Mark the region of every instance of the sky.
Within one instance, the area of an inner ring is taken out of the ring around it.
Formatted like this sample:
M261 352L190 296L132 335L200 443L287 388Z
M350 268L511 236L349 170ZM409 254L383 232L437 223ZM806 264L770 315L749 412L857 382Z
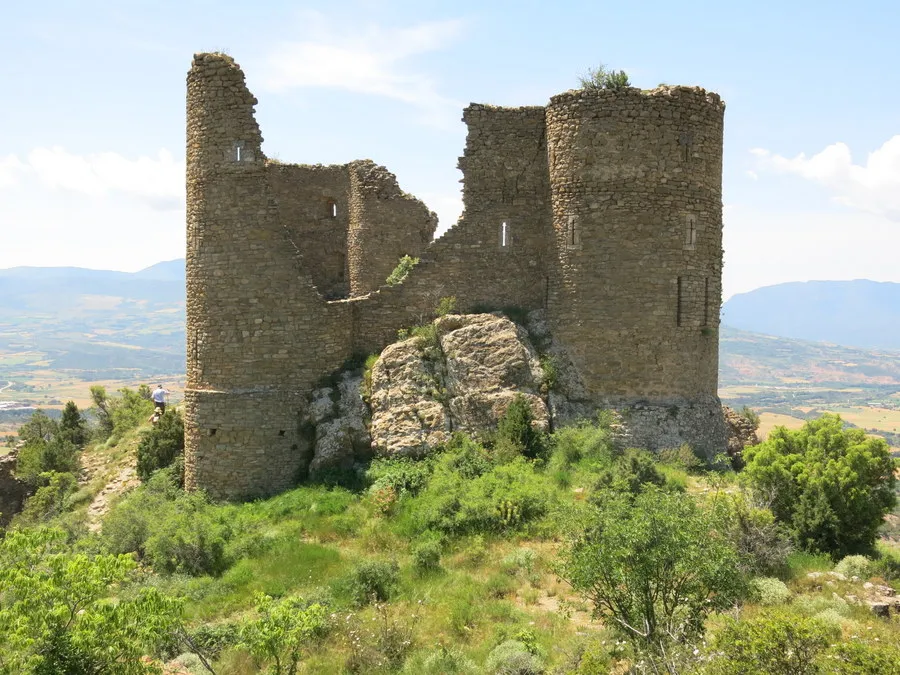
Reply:
M660 83L697 85L719 93L726 102L724 164L724 297L780 282L856 278L900 282L900 39L900 4L893 0L681 1L456 0L452 2L369 0L306 2L282 0L34 0L0 5L4 33L0 53L0 266L71 266L132 271L184 255L185 78L194 52L226 51L240 64L259 103L256 109L267 156L288 162L329 164L367 157L395 172L402 188L424 200L440 216L440 232L455 222L461 210L458 159L466 141L461 109L470 102L515 106L545 104L551 95L578 86L578 77L599 63L628 72L634 85L649 89Z

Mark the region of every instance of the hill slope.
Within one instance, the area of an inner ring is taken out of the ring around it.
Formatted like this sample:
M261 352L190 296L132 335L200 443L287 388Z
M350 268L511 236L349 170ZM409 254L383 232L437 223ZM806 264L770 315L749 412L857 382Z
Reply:
M900 350L900 283L855 280L851 281L817 281L777 284L734 296L723 305L723 322L735 328L778 336L861 347Z

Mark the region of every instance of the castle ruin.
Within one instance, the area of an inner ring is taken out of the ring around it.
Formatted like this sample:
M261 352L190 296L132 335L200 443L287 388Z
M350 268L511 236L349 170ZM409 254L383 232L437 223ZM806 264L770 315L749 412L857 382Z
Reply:
M196 54L187 79L187 310L186 485L225 499L271 494L293 485L302 466L300 418L314 384L356 354L376 352L396 339L397 330L430 315L439 297L455 295L459 312L486 306L544 310L555 339L564 346L596 406L629 410L637 442L651 449L686 442L707 456L725 449L725 428L717 390L718 345L722 263L722 160L724 104L717 95L696 87L662 86L649 92L636 89L571 91L552 97L547 106L509 108L472 104L463 111L469 134L462 159L464 213L457 224L433 242L437 218L422 202L401 191L393 174L367 160L335 166L285 164L266 159L250 93L241 68L227 54ZM404 253L422 258L402 284L388 286L383 283Z

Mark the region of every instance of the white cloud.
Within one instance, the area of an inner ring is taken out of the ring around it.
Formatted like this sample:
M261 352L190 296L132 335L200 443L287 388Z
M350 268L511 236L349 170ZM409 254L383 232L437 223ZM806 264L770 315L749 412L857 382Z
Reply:
M306 87L338 89L391 98L419 108L431 122L440 121L451 111L455 114L463 104L440 94L432 78L409 67L408 63L413 57L445 48L460 36L464 23L460 20L429 21L403 28L386 28L372 23L360 28L343 25L340 32L333 31L320 13L309 12L304 14L304 22L311 37L306 40L276 44L268 54L264 84L269 89L275 91Z
M0 188L14 186L18 184L18 176L22 171L28 168L20 161L16 155L9 155L0 159Z
M13 155L0 163L0 186L4 185L4 166L12 167L6 172L14 178L29 175L35 177L46 186L96 197L119 195L135 200L158 210L169 210L182 208L184 203L185 165L183 160L175 159L168 150L160 150L156 157L139 157L133 160L112 152L83 155L72 154L60 147L47 148L37 148L29 152L24 163ZM5 185L11 185L13 181L7 181Z
M880 148L869 154L865 165L854 164L849 147L844 143L836 143L809 157L802 153L791 159L773 153L765 149L754 149L750 152L756 156L760 169L797 175L826 187L832 192L837 203L863 211L884 216L895 221L900 221L900 134L885 142Z

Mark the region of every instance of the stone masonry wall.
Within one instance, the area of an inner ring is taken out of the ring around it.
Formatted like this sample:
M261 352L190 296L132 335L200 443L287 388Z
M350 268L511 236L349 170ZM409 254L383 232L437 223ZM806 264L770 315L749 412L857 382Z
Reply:
M312 283L323 297L329 299L347 297L349 290L347 274L347 239L350 217L350 177L347 165L314 166L278 163L270 161L267 166L269 187L276 202L278 223L287 231L289 239L300 253L303 269L309 272Z
M366 294L380 287L404 255L418 256L432 240L437 224L437 216L420 201L400 189L396 177L385 168L370 161L358 161L350 164L351 202L350 228L348 235L350 293L354 296Z

